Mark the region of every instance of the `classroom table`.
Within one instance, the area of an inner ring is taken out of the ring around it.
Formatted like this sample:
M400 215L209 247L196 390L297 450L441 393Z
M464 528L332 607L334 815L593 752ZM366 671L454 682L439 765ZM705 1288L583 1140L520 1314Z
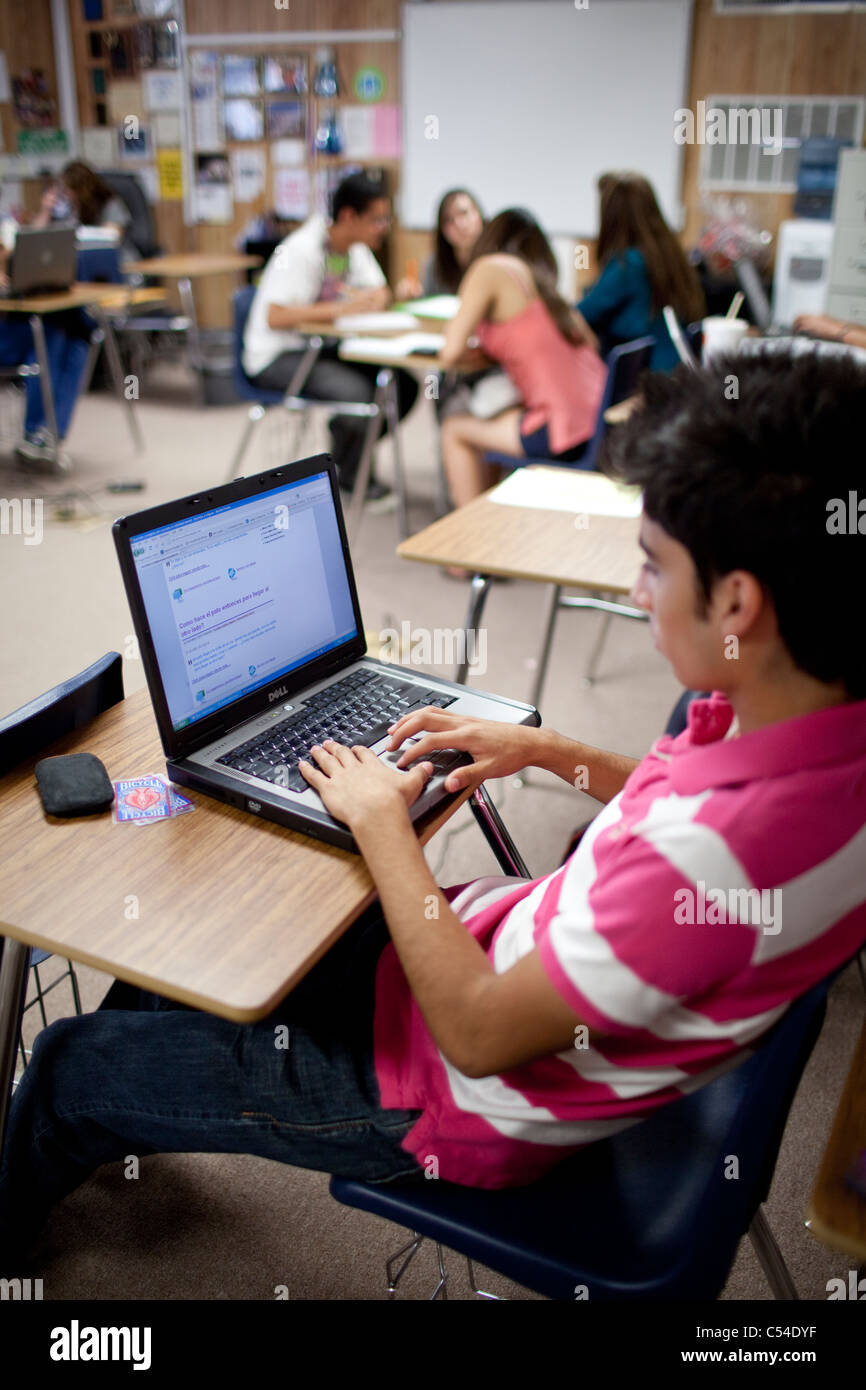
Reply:
M507 505L491 500L494 488L430 525L398 546L397 555L412 561L467 570L473 574L465 626L467 637L463 651L470 650L469 632L477 628L494 576L555 585L544 631L544 643L537 672L543 673L550 647L559 589L564 587L626 595L630 592L643 559L638 545L639 518L596 514L576 504L572 510ZM641 610L595 597L569 599L569 606L596 608L608 613L645 618ZM529 465L521 473L563 486L563 469ZM578 488L582 477L593 479L593 487L616 486L597 474L573 470L570 475ZM453 679L465 683L469 658L460 663ZM536 704L537 688L529 702Z
M143 447L143 438L132 400L125 393L123 368L108 311L127 307L134 302L135 290L114 284L98 283L76 283L66 290L35 296L11 298L0 301L0 313L24 313L29 315L39 369L39 378L48 426L57 450L57 427L53 395L42 319L43 315L85 308L98 323L118 399L126 411L126 417L135 447L140 451ZM92 369L96 347L94 343L86 374Z
M85 750L100 757L113 781L164 770L164 759L148 692L141 690L15 769L0 784L0 814L4 827L0 943L0 1150L14 1065L29 946L37 946L181 1002L242 1023L264 1018L376 897L364 859L187 789L183 793L195 803L195 811L146 826L113 823L111 813L65 820L44 815L32 771L37 758ZM419 837L424 844L473 793L469 788L422 822Z
M199 329L192 281L214 275L233 274L260 266L262 258L238 253L193 253L168 254L129 263L124 266L125 272L176 280L185 315L190 320L187 338L190 364L199 373L203 362Z
M853 1057L807 1212L807 1224L812 1234L824 1244L851 1256L866 1265L866 1196L859 1195L846 1184L846 1176L866 1147L866 1023L864 1023Z

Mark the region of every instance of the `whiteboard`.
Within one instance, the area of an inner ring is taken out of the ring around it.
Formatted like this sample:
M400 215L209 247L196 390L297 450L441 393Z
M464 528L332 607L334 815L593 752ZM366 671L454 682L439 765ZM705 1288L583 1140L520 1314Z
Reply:
M487 216L513 205L529 207L549 234L592 238L598 230L596 178L605 170L632 169L651 179L666 217L676 228L681 225L681 166L683 147L674 141L675 110L686 106L692 0L590 0L587 9L577 9L572 0L525 0L521 3L433 3L403 7L404 145L400 215L403 226L425 228L434 225L437 204L445 189L459 184L477 195Z

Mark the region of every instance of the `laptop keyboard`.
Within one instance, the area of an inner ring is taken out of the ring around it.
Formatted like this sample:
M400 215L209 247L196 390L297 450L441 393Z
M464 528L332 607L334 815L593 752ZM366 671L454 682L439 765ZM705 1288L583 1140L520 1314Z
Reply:
M303 707L219 758L219 763L295 791L305 791L309 786L297 766L299 759L310 760L310 748L330 738L345 745L371 746L385 736L390 725L411 709L434 705L444 709L458 698L422 684L414 684L362 668L305 700ZM430 759L438 772L445 772L458 761L469 760L451 749Z

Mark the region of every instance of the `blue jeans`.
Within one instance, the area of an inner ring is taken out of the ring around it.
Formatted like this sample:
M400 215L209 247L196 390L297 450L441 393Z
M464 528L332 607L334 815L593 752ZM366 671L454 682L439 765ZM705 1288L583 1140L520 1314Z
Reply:
M49 370L59 438L64 438L68 431L80 389L89 348L90 321L82 314L46 315L43 321ZM31 326L24 315L11 315L4 321L0 319L0 364L9 366L20 364L31 365L37 361ZM44 408L40 378L34 375L26 380L26 401L25 432L30 434L47 424Z
M399 1145L422 1112L382 1110L373 1060L372 1029L376 964L389 932L375 903L269 1017L256 1024L239 1025L115 982L98 1012L57 1021L37 1036L31 1060L13 1096L0 1176L0 1258L7 1269L24 1259L52 1206L105 1162L164 1152L231 1152L253 1154L299 1166L375 1182L425 1178L422 1166Z

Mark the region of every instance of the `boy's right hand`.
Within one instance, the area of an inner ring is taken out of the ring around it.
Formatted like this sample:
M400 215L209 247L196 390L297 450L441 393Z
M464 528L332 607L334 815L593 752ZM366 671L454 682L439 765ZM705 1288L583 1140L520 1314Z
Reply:
M404 751L397 763L400 768L430 757L436 750L448 748L467 752L473 757L473 764L457 768L447 776L445 786L448 791L457 791L467 786L480 784L483 780L511 775L531 764L538 732L535 728L470 717L429 706L402 716L391 728L389 750L395 750L408 738L416 736L423 730L425 734Z

